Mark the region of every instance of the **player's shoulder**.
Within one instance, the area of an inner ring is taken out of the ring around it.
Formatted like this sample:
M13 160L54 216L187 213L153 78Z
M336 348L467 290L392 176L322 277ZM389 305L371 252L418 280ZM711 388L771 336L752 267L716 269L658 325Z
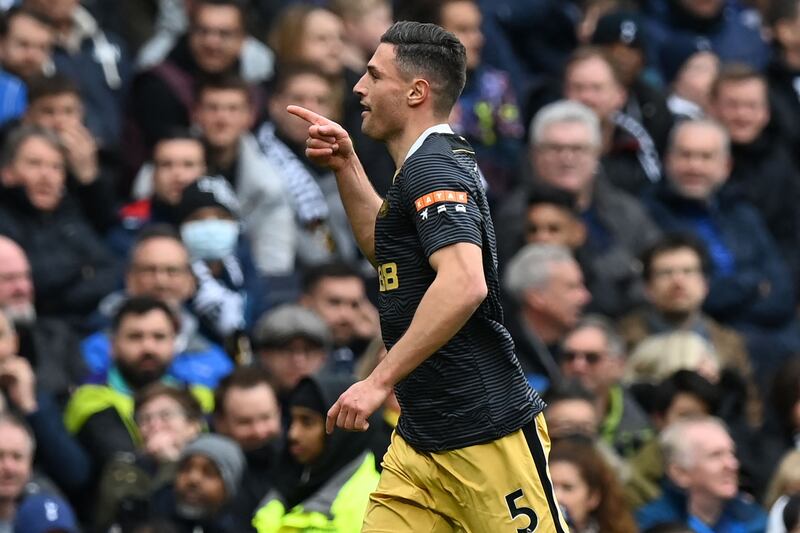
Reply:
M462 180L470 183L470 169L463 159L464 155L472 157L474 152L471 146L461 136L450 134L432 134L425 141L419 149L407 159L403 166L402 173L413 183L425 182L431 180Z

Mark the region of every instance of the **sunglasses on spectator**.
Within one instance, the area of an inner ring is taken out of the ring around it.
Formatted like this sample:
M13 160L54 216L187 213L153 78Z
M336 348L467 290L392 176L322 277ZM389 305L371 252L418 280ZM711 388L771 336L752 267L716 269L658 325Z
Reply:
M590 365L597 365L604 357L604 352L596 351L589 351L567 350L562 353L562 356L565 362L573 362L579 358L583 358Z

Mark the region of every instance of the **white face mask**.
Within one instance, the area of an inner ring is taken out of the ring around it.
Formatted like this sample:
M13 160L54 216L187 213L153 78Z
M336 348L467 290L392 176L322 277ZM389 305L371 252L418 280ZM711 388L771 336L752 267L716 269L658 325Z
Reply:
M230 255L234 254L239 234L239 225L237 221L214 219L208 219L184 223L180 229L182 239L193 259L218 260Z

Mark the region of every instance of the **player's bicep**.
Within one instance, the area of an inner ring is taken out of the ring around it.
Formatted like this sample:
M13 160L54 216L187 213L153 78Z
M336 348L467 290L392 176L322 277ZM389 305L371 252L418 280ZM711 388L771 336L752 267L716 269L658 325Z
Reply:
M470 243L456 243L439 249L430 256L429 261L432 268L439 274L452 275L456 275L463 278L484 280L482 249L477 245Z

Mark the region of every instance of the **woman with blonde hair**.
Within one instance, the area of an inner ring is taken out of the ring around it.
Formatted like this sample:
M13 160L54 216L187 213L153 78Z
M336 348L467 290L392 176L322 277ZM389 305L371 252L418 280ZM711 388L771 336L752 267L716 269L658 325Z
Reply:
M791 496L800 494L800 450L792 450L784 455L771 480L764 498L764 507L770 510L767 533L782 533L786 531L784 524L784 511Z

